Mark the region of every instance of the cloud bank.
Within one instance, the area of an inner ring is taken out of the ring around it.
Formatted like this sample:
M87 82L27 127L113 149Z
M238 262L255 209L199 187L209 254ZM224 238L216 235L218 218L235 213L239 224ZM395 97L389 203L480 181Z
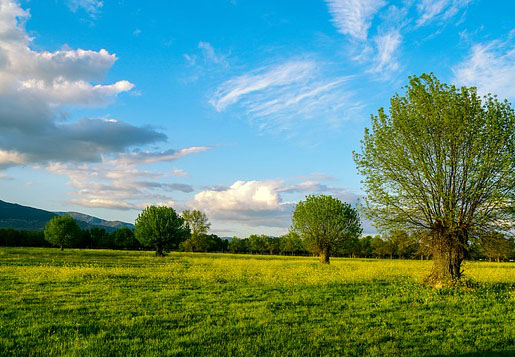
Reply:
M101 161L101 154L122 152L137 146L166 141L166 136L150 127L137 127L122 121L93 118L81 118L75 121L69 121L69 115L64 108L77 107L97 107L107 105L119 95L132 90L134 84L126 80L121 80L111 84L92 84L102 81L107 72L117 60L117 56L103 49L98 51L65 48L56 52L35 51L30 48L32 40L27 34L23 25L29 18L29 12L21 8L15 0L0 0L0 168L31 163L42 163L52 161L63 161L86 162ZM85 6L94 2L77 2L77 6Z

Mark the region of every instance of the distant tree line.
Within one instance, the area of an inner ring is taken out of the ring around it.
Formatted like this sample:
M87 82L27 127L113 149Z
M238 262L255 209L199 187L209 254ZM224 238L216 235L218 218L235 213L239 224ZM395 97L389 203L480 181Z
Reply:
M239 254L287 255L319 255L323 263L327 257L323 255L323 246L319 241L324 232L319 233L312 239L303 237L302 233L293 229L288 233L279 237L253 234L245 238L235 237L228 239L212 234L207 234L210 224L206 215L199 211L185 211L179 216L172 208L150 206L140 214L136 223L136 231L126 227L110 232L102 228L80 229L72 217L68 216L54 217L47 225L44 231L30 231L11 229L0 229L0 246L47 247L51 246L77 248L100 249L123 249L132 250L155 249L157 256L171 250L190 252L217 252ZM349 207L333 201L329 196L307 197L304 205L318 201L314 211L318 217L324 206L340 209L343 214L346 209L353 228L352 234L345 235L335 243L331 243L331 256L358 258L414 259L433 259L431 237L424 233L410 232L403 230L394 230L380 236L361 236L357 218ZM471 240L467 258L475 260L506 261L515 259L515 240L494 231ZM305 217L296 215L296 224L306 227ZM330 226L336 226L334 221Z
M94 228L83 230L79 230L77 236L72 238L66 247L75 248L82 248L95 249L99 248L106 249L143 249L143 246L135 239L133 230L129 228L124 227L109 233L105 228ZM23 247L50 247L54 245L45 239L44 231L36 231L20 230L9 228L2 228L0 231L0 246Z

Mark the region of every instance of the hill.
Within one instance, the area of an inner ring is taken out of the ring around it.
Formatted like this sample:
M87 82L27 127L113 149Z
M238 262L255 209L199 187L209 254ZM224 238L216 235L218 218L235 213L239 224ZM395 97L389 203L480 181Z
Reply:
M11 228L25 230L43 230L47 222L52 218L58 215L61 216L69 213L77 222L82 229L103 228L110 232L123 227L134 228L133 224L119 221L109 221L81 213L77 212L52 212L40 209L7 202L0 200L0 228Z

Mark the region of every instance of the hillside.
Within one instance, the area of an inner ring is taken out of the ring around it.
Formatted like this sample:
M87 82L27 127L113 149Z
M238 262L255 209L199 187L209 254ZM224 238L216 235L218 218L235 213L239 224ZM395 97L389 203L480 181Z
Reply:
M0 200L0 228L10 228L26 230L42 230L50 219L58 215L70 214L77 222L82 229L99 228L103 228L110 232L123 227L133 228L133 224L119 221L109 221L77 212L52 212L35 208L7 202Z

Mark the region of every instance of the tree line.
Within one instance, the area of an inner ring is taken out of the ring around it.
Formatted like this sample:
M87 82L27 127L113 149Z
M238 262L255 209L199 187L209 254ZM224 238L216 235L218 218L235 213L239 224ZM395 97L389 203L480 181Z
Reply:
M182 212L185 234L173 250L188 252L211 252L224 253L299 256L320 255L309 240L304 240L299 232L291 231L279 237L253 234L247 237L222 238L214 234L207 234L210 225L206 214L196 210ZM61 246L59 238L52 240L50 231L55 230L56 222L61 222L63 230L56 233L68 238L62 239L62 247L96 249L118 249L135 250L154 249L154 247L143 244L137 239L134 229L124 227L110 233L101 227L82 230L74 226L74 218L58 218L46 227L47 236L45 239L45 231L30 231L11 229L0 229L0 246L41 247ZM432 259L431 239L426 235L400 230L395 230L382 235L353 236L346 239L339 244L331 246L331 256L357 258L410 259ZM496 234L495 235L476 239L470 243L468 258L474 260L507 261L515 259L515 239ZM165 207L160 211L171 211L171 207Z

